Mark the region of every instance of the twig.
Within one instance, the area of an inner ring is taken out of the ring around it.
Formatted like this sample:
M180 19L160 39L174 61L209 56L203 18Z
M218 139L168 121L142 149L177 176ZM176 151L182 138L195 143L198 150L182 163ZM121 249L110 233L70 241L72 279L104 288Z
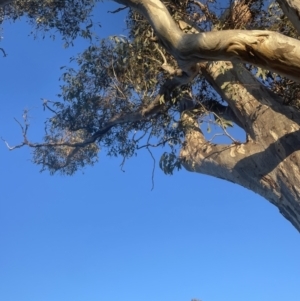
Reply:
M155 169L156 161L154 156L153 155L153 154L149 148L148 146L147 149L151 156L153 160L152 177L151 175L152 185L151 191L153 191L154 187L154 179Z
M48 102L52 102L46 99L43 99L42 97L43 103L44 111L46 107L49 111L50 111L56 115L59 114L57 112L50 107L49 108Z
M1 137L1 139L6 145L6 146L10 151L15 149L23 147L25 144L24 142L16 146L13 146L13 147L9 145L7 141Z
M108 11L108 13L110 13L114 14L119 12L128 8L128 6L124 6L126 7L121 7L113 11Z
M221 127L227 137L231 139L234 142L232 143L239 144L240 144L240 142L232 137L227 131L225 126L222 120L216 113L212 112L212 114L218 118L221 124Z
M0 48L0 49L2 52L4 57L8 56L7 55L3 48Z
M126 172L125 171L123 168L126 160L125 156L124 156L122 161L120 165L120 167L122 172Z
M172 137L162 141L162 142L156 144L152 144L148 143L144 145L140 146L137 147L137 150L144 148L153 147L157 147L161 145L163 145L167 142L171 141L172 140L177 140L179 139L176 139ZM183 142L179 140L179 141L180 143Z

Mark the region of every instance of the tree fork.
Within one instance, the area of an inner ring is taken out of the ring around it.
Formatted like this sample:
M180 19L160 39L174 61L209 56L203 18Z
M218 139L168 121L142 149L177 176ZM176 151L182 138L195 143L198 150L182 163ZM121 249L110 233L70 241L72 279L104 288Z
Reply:
M199 62L208 60L217 61L229 60L230 61L238 61L255 65L286 76L295 81L300 82L300 41L272 31L248 30L233 30L215 31L195 34L193 35L182 33L174 21L163 3L159 0L115 0L117 2L135 9L143 15L152 26L161 43L169 53L173 55L178 62L179 66L184 70Z
M221 145L216 145L207 141L198 126L198 123L185 112L182 117L182 121L185 125L186 138L185 143L181 150L180 155L183 165L188 171L200 173L223 179L242 186L262 196L276 206L286 219L290 221L297 230L300 231L300 190L299 186L300 170L300 147L299 143L300 139L300 130L278 137L273 137L274 133L269 134L261 138L274 141L266 148L261 142L251 140L241 144ZM273 118L278 118L277 114L274 114Z
M196 121L186 114L182 117L186 127L186 140L180 154L185 168L190 171L206 174L238 184L259 194L276 206L286 219L290 221L299 232L300 230L300 189L299 185L300 173L300 125L300 113L292 107L282 106L278 96L272 98L273 94L259 83L243 66L237 67L228 62L210 63L206 69L202 68L201 71L220 95L225 98L239 120L243 122L246 133L250 135L251 139L245 143L228 145L216 145L207 141L201 132Z

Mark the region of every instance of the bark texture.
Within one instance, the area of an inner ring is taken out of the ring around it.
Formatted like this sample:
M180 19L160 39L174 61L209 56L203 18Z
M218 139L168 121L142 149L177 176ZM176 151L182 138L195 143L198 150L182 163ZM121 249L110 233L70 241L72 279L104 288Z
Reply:
M300 143L300 114L293 107L281 106L279 98L265 88L246 70L241 66L236 68L229 62L217 63L211 63L207 69L207 75L213 85L217 85L229 105L233 109L247 133L249 133L249 138L247 142L242 144L222 145L216 145L206 141L197 124L188 116L184 116L184 122L194 126L186 126L186 144L181 152L181 156L184 160L184 167L190 171L206 174L241 185L259 194L278 207L281 213L299 230L300 226ZM249 85L243 85L245 81Z
M255 65L283 75L288 77L300 83L300 58L299 53L300 45L300 41L275 32L255 30L237 30L215 31L195 34L193 35L183 33L172 18L163 3L158 0L117 0L116 2L129 6L139 11L151 24L161 43L169 53L173 55L178 62L179 66L186 72L190 72L190 70L196 63L207 60L221 61L223 60L238 61Z
M227 115L232 116L232 120L244 129L248 137L246 143L234 143L230 145L216 145L206 140L200 129L197 121L187 112L182 113L182 120L185 130L186 140L180 155L187 170L217 177L243 186L259 194L274 204L287 219L300 231L300 114L296 109L282 105L283 100L264 86L246 69L242 63L249 63L286 76L295 81L300 82L300 41L274 32L266 31L231 30L219 32L215 31L190 35L182 33L160 0L118 0L116 1L137 10L147 19L154 29L161 43L169 53L173 55L184 72L188 74L200 69L202 74L216 90L228 103ZM299 32L299 1L278 1L287 16Z

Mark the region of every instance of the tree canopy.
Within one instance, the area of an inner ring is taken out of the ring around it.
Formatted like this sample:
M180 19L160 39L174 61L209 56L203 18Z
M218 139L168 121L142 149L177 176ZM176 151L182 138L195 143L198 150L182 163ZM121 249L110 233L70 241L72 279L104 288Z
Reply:
M93 165L97 160L100 149L111 156L120 156L125 160L137 154L140 148L162 147L160 166L166 174L172 174L174 170L183 167L191 171L207 174L239 184L260 194L278 207L280 212L300 231L299 181L300 159L299 141L300 105L300 25L300 1L277 1L267 5L262 1L247 0L235 1L198 1L122 0L116 1L123 5L119 10L128 9L127 30L125 35L92 40L93 23L90 16L97 1L31 1L0 1L2 8L2 19L16 19L25 14L36 28L44 33L54 27L69 44L79 35L91 39L91 45L75 59L78 68L63 67L61 92L58 96L60 100L44 100L44 107L53 114L46 122L44 142L32 142L28 134L29 122L25 111L22 124L23 142L9 149L28 146L34 149L33 162L40 165L42 170L70 175L86 165ZM245 141L239 141L229 133L228 127L239 126L245 133ZM204 129L209 132L211 122L220 129L213 137L208 139ZM227 144L220 144L215 138L219 133L227 137ZM118 17L115 11L111 18Z

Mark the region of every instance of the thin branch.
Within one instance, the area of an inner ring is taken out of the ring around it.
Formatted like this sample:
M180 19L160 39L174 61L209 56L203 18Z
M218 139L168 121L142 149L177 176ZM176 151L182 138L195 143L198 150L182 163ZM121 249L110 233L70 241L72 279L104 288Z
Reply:
M163 65L168 65L167 62L165 55L163 53L159 48L157 44L155 44L156 48L161 55L163 60Z
M0 49L2 52L4 57L8 56L7 55L3 48L0 48Z
M154 156L153 155L153 154L149 148L148 146L147 149L151 156L153 160L152 177L151 175L152 185L151 191L153 191L154 187L154 179L155 169L156 161Z
M236 116L233 111L229 106L225 106L216 101L211 101L207 102L204 102L199 105L202 108L208 112L210 112L214 114L218 117L221 117L228 120L233 122L243 129L244 129L244 126L243 125Z
M24 142L16 146L13 146L13 147L9 145L7 141L1 137L1 140L5 143L6 147L10 150L14 150L15 149L20 148L26 145Z
M124 6L126 7L121 7L113 11L108 11L108 13L110 13L114 14L124 10L128 8L128 6Z
M170 75L174 75L176 71L175 70L174 68L167 63L167 60L164 54L161 49L160 50L157 44L155 44L156 49L160 54L163 60L163 64L161 65L162 69L163 69L169 73Z
M121 113L113 117L101 128L92 135L81 142L75 142L75 143L67 141L57 142L37 143L33 143L28 140L27 136L27 132L29 125L27 122L27 111L25 111L23 115L25 123L25 128L16 120L19 124L21 126L23 137L24 138L22 143L13 147L9 146L7 142L5 142L9 149L12 150L19 148L25 145L32 148L51 147L60 147L65 146L69 147L78 148L84 147L90 144L100 140L110 129L116 126L121 124L137 122L155 114L161 111L167 107L165 102L161 102L162 97L168 101L168 95L176 88L190 81L192 79L185 72L179 76L173 78L166 81L153 101L148 106L142 107L137 111L132 113ZM195 72L194 76L197 74Z
M222 120L216 113L212 112L213 115L220 120L221 126L222 129L227 137L231 139L233 143L238 144L240 144L240 142L235 139L228 133L224 124Z
M52 102L46 99L42 99L43 101L43 106L45 111L45 107L46 108L50 111L56 115L59 114L49 106L48 103L49 101L50 103Z
M126 159L124 156L123 159L120 165L121 171L124 172L126 171L123 169Z
M148 143L144 145L140 146L139 145L136 149L138 150L143 148L154 147L154 148L165 144L166 143L170 141L175 140L179 141L180 143L183 142L178 139L176 139L172 137L173 138L169 138L162 141L156 144L152 144Z
M153 155L153 154L148 146L146 148L152 158L153 162L152 174L151 178L152 182L152 186L151 191L153 191L154 187L154 177L155 169L156 161L154 156ZM152 133L150 133L147 140L147 144L149 145L149 142L152 136Z

